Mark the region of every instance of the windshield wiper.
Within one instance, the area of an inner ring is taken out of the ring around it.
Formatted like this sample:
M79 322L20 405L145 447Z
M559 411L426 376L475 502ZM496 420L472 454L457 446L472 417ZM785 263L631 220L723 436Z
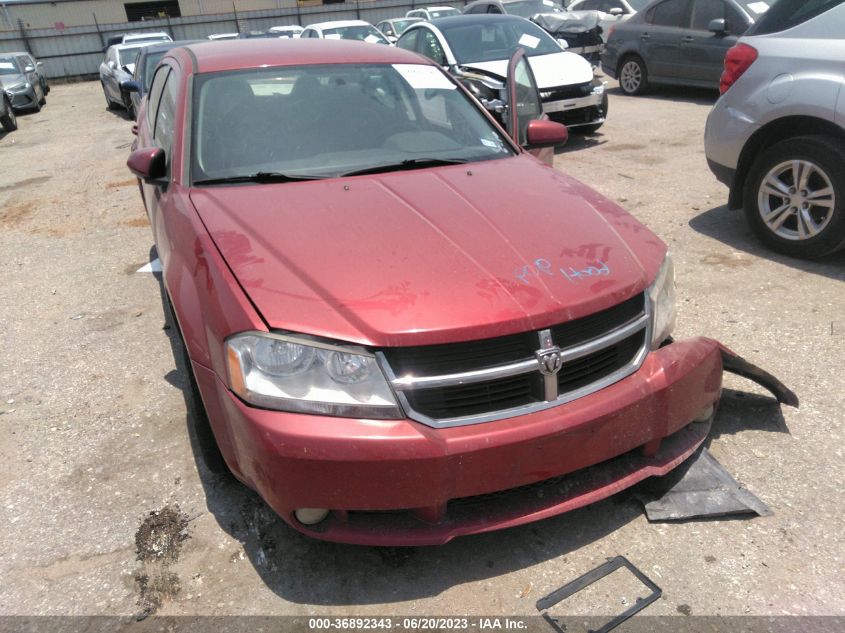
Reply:
M207 185L224 184L247 183L279 183L305 181L321 179L321 176L295 176L277 172L257 172L253 174L214 178L206 179L194 181L193 185Z
M344 177L381 173L393 171L397 171L449 165L467 163L467 159L451 159L429 158L416 158L414 159L407 159L400 162L374 166L348 172L340 175Z

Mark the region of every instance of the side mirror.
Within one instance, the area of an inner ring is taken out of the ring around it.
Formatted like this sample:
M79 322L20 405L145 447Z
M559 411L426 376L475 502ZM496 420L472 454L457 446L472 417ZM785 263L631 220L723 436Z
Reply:
M114 69L116 65L114 61L112 60L108 60L107 63L107 67L111 69Z
M536 119L528 122L526 149L552 147L564 145L568 139L568 131L565 125L549 120Z
M720 18L711 20L708 25L708 30L716 34L723 34L727 32L727 24L725 18Z
M166 177L166 162L164 149L158 148L144 148L133 151L130 155L127 161L127 165L130 171L137 177L145 181L156 180Z
M623 15L623 9L618 7L612 7L608 12L609 15L617 17Z
M563 50L567 50L569 47L568 41L562 38L557 38L557 42Z
M35 71L36 69L36 67L31 65L27 65L26 67L25 65L24 72L26 73L30 73Z
M141 87L139 82L134 80L125 80L119 83L122 90L128 93L134 92L139 94L141 91Z

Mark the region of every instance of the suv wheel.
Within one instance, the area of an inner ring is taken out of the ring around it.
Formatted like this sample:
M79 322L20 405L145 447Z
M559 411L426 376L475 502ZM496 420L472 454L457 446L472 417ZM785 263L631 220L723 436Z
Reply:
M803 258L817 258L831 253L845 246L845 175L841 168L845 161L845 144L841 140L818 136L803 136L782 141L764 150L751 166L744 193L744 209L750 225L759 238L772 249L791 256Z
M0 118L0 124L5 132L11 132L16 130L18 126L15 113L9 100L4 94L0 94L5 102L5 106L6 114Z
M627 95L639 95L644 93L648 88L648 73L645 64L642 59L636 56L630 56L623 59L621 63L617 74L620 88Z

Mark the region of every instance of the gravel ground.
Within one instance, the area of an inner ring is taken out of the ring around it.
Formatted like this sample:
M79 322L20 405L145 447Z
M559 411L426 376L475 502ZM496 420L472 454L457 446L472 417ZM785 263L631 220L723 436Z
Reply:
M55 86L42 113L20 116L20 130L0 138L0 311L3 351L0 370L0 614L44 615L225 614L535 614L535 600L614 555L625 555L664 588L663 598L647 609L650 615L758 615L845 614L841 509L845 502L841 410L845 385L843 256L812 264L786 259L758 248L740 214L725 210L726 191L707 171L702 146L703 123L716 95L670 89L645 98L627 98L612 90L610 120L594 138L574 136L555 164L622 204L667 241L675 255L680 310L677 337L709 334L778 376L801 396L801 410L782 409L757 386L727 376L725 401L712 433L711 453L774 510L772 517L651 525L629 493L535 525L455 541L445 546L404 550L343 546L314 541L285 526L251 491L206 470L183 395L184 383L163 316L159 284L153 275L134 272L148 261L152 240L135 183L124 164L132 138L129 121L107 110L97 82ZM580 597L567 613L610 614L623 610L638 590L616 573L602 588Z

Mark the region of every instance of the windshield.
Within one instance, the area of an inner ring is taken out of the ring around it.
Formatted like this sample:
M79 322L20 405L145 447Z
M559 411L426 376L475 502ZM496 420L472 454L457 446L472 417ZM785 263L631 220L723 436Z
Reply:
M12 57L0 57L0 75L17 75L21 73L16 60Z
M532 22L514 19L512 20L484 24L479 22L458 24L440 27L459 64L465 65L482 62L508 60L518 48L522 47L528 56L535 56L561 52L561 48L550 35Z
M562 8L549 0L519 0L512 2L508 2L504 5L508 14L529 18L539 13L550 13L561 12Z
M459 10L452 8L443 8L445 9L428 10L431 19L439 18L443 17L447 17L462 14Z
M389 165L401 165L402 161L480 161L513 156L512 147L472 101L437 67L413 64L340 64L243 70L198 75L194 90L192 168L192 181L242 176L264 172L277 172L296 177L336 177L349 172Z
M380 32L371 25L354 25L356 26L339 27L323 29L324 39L339 39L364 41L372 43L389 44Z
M395 20L392 22L395 33L397 36L400 35L412 24L421 21L418 19L412 19L408 19L400 20Z
M117 50L118 60L118 65L123 67L131 65L135 63L142 47L138 47L121 49Z

